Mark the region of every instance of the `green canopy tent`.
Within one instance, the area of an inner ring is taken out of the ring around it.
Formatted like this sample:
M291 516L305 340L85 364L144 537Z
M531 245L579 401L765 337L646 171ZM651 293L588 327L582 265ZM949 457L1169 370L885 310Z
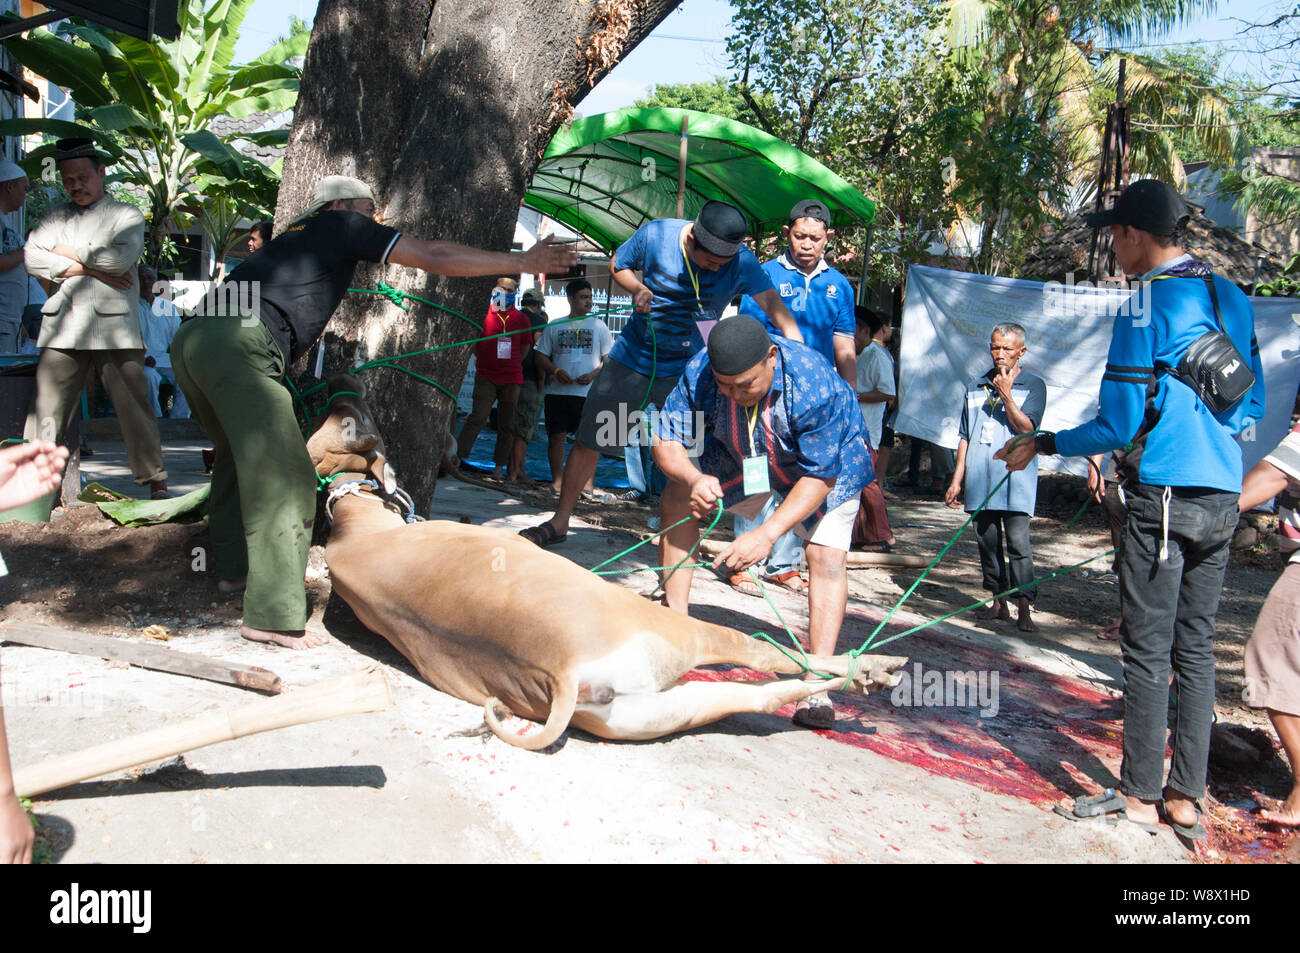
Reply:
M785 224L791 207L802 199L817 199L827 204L835 226L872 223L876 205L815 159L760 130L740 122L691 110L667 108L629 108L580 119L560 130L552 140L524 198L524 204L572 228L610 253L641 225L656 218L694 217L706 201L717 198L739 207L750 223L751 234L772 233Z

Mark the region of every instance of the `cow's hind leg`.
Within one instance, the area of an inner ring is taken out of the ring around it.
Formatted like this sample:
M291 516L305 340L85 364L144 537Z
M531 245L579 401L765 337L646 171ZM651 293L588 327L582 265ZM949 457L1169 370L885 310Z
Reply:
M908 662L906 657L863 654L855 660L847 655L824 656L820 655L804 655L793 647L783 647L784 651L768 642L745 635L736 630L717 627L705 638L697 641L694 665L725 663L739 664L760 671L782 674L801 674L807 669L832 676L830 680L820 682L822 688L841 689L845 678L853 675L853 684L844 690L867 691L891 686L894 680L888 675Z
M762 682L721 682L685 681L658 693L617 695L609 704L580 704L571 721L572 725L597 736L613 739L640 740L656 738L704 725L736 713L771 713L785 705L800 700L825 689L825 683L788 679Z

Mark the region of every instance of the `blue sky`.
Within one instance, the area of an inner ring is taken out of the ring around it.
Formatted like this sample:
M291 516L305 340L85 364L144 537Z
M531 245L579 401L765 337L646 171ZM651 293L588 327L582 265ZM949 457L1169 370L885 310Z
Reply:
M731 12L727 0L686 0L671 15L597 86L578 108L579 113L589 115L629 106L655 84L703 81L726 74L723 38L726 34ZM1194 42L1200 44L1223 43L1231 48L1245 45L1235 37L1242 27L1241 20L1260 22L1293 8L1295 0L1221 0L1219 12L1182 28L1165 37L1152 38L1153 43ZM240 59L252 58L286 30L291 14L310 20L317 9L315 0L257 0L241 28L237 54ZM1234 71L1258 74L1283 67L1294 77L1295 65L1278 59L1269 64L1247 53L1232 54L1229 64Z

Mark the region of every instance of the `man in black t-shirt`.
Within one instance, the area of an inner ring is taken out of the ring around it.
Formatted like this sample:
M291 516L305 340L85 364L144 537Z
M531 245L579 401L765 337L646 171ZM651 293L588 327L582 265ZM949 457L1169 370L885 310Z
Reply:
M490 252L451 242L415 239L374 221L376 204L369 186L346 176L328 176L317 183L307 212L244 262L233 276L206 296L195 319L184 322L172 344L172 358L177 380L216 449L210 504L213 566L221 592L245 591L242 637L298 649L325 643L326 635L306 632L305 572L315 509L315 474L296 423L291 396L281 383L287 366L314 346L348 288L358 261L403 265L442 275L463 276L562 271L572 267L577 257L569 248L543 240L524 253Z

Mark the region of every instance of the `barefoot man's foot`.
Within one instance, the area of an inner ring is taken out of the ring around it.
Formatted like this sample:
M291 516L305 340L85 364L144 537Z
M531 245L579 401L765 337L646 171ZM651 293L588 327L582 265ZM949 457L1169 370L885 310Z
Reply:
M328 644L329 636L323 633L309 630L300 630L295 632L263 630L241 625L240 633L242 637L251 641L273 644L292 649L308 649Z
M1300 828L1300 786L1298 786L1276 811L1263 808L1259 813L1259 817L1263 821L1283 827Z
M1002 599L995 599L987 606L977 612L976 617L983 620L1010 619L1010 610Z
M1022 598L1018 600L1018 622L1017 627L1020 631L1027 632L1034 632L1039 631L1039 627L1032 621L1030 608L1030 604L1027 598Z

